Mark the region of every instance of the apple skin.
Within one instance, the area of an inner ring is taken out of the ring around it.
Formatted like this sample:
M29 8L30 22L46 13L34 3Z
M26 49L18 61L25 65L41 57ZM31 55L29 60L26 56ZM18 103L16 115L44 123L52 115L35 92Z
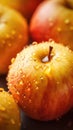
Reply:
M70 0L63 1L65 0L51 0L49 1L45 1L40 4L35 11L31 19L30 24L30 34L33 39L34 40L38 42L45 41L51 39L52 39L58 43L60 42L61 43L73 50L73 2L72 0L68 1Z
M21 13L22 15L28 19L30 19L34 11L40 2L44 0L11 0L13 1L9 0L0 0L0 4L2 4L6 6L8 6L15 9Z
M32 43L37 45L30 45L29 47L25 48L19 53L18 52L17 56L14 61L11 65L7 76L7 82L9 91L11 92L14 98L17 102L19 105L28 116L34 119L43 121L52 120L56 119L60 117L67 112L73 107L73 52L66 47L62 45L55 43L53 41L51 42L43 42L38 44L34 43ZM47 61L47 57L49 54L49 58Z
M20 112L19 108L14 99L12 96L13 95L11 95L7 92L2 89L4 88L0 88L0 130L20 130L21 122L20 116Z
M28 25L26 19L21 16L20 13L19 13L16 11L10 8L8 8L4 6L0 5L0 15L1 13L0 18L0 74L6 74L8 71L8 67L11 63L11 59L16 56L17 53L22 50L22 48L26 45L27 45L29 35L28 37Z

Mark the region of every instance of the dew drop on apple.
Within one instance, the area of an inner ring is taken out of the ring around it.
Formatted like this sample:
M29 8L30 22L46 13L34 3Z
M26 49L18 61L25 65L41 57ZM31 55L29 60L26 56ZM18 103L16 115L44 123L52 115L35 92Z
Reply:
M57 29L58 32L61 32L62 30L59 26Z
M61 82L57 81L57 85L61 84L59 83Z
M37 86L36 89L37 90L40 88Z
M24 73L22 77L25 78L25 77Z
M14 63L15 59L16 58L12 58L11 61L11 63Z
M38 70L39 68L39 66L35 66L35 69Z
M23 85L23 81L22 79L19 83L19 85Z
M17 90L16 94L19 95L19 92Z
M37 42L33 42L32 45L34 45L39 44Z
M22 69L20 69L19 71L20 75L22 73Z
M24 96L24 100L26 98L25 94Z
M70 19L66 19L64 22L66 23L64 24L69 24L70 23Z
M15 120L14 119L10 119L10 121L14 126L15 124Z
M41 80L43 80L43 77L40 77Z
M31 101L33 100L29 99L29 103L33 102Z
M11 102L8 102L9 105L11 105Z
M30 90L29 86L27 90L30 91Z
M6 44L10 47L13 45L10 43Z
M70 26L70 30L73 31L73 26Z
M36 86L38 83L36 80L35 82Z

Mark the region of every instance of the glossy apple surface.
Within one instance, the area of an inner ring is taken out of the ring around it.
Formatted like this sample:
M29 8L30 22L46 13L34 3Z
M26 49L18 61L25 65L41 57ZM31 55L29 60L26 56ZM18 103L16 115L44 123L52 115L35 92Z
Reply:
M7 6L11 7L19 11L19 13L20 11L22 15L23 14L27 19L31 19L30 18L33 13L35 9L41 1L44 1L42 0L11 0L13 1L9 0L0 0L0 3Z
M37 7L37 8L33 15L31 19L30 26L30 33L31 35L34 40L39 42L41 41L45 41L49 39L52 39L59 43L59 42L64 44L65 45L69 46L73 51L73 2L72 0L68 1L70 0L48 0L43 2Z
M17 56L15 60L10 67L10 69L7 78L8 86L9 90L12 94L15 99L23 110L27 115L34 119L41 120L51 120L56 119L60 117L65 113L69 111L73 106L73 52L66 47L63 46L52 41L53 42L48 42L37 44L35 43L33 43L37 45L31 45L28 47L23 49Z
M3 91L2 92L0 87L0 130L20 130L21 123L20 119L21 121L20 116L20 112L18 107L15 101L11 95L7 92Z
M26 19L24 18L17 12L16 11L1 5L0 6L0 74L4 74L8 72L8 67L10 63L11 65L11 58L16 56L17 53L27 44L28 38L28 25Z

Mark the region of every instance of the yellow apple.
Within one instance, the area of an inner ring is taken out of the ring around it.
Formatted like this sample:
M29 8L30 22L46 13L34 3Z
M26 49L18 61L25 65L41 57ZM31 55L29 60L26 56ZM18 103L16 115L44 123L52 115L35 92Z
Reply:
M1 90L3 88L0 88L0 126L0 130L20 130L21 122L20 115L20 111L18 107L18 106L13 98L9 93L4 91L5 90Z
M15 59L15 61L11 64L9 72L7 77L7 81L9 90L12 94L15 99L20 106L27 115L34 119L46 121L47 120L51 120L56 119L60 117L67 112L73 107L73 52L68 48L60 44L58 44L53 41L49 42L44 42L37 44L38 43L34 43L26 48L25 48L19 53Z
M35 9L41 1L44 1L42 0L0 0L0 3L7 6L11 7L19 11L19 13L20 11L22 15L23 14L27 19L31 18L31 16L33 13Z
M10 8L0 5L0 74L4 74L8 72L8 67L11 63L11 58L16 56L17 53L27 44L28 38L28 25L26 19L21 16L20 13L19 13L16 11Z

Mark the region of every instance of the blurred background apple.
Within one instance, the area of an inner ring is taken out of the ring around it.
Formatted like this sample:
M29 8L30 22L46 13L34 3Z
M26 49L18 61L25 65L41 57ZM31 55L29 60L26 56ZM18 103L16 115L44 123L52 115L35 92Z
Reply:
M27 19L30 19L31 16L38 5L41 1L44 1L42 0L0 0L0 4L2 4L13 8L17 10L23 14Z
M29 38L28 33L28 27L27 20L23 17L22 16L19 12L13 9L6 7L2 5L0 5L0 74L4 74L8 72L8 68L11 63L11 59L16 56L16 55L27 43Z
M49 39L52 39L59 43L59 42L64 44L65 45L69 46L73 51L73 0L49 0L42 2L37 8L33 15L31 19L30 26L30 33L34 41L35 39L38 42L45 41Z

